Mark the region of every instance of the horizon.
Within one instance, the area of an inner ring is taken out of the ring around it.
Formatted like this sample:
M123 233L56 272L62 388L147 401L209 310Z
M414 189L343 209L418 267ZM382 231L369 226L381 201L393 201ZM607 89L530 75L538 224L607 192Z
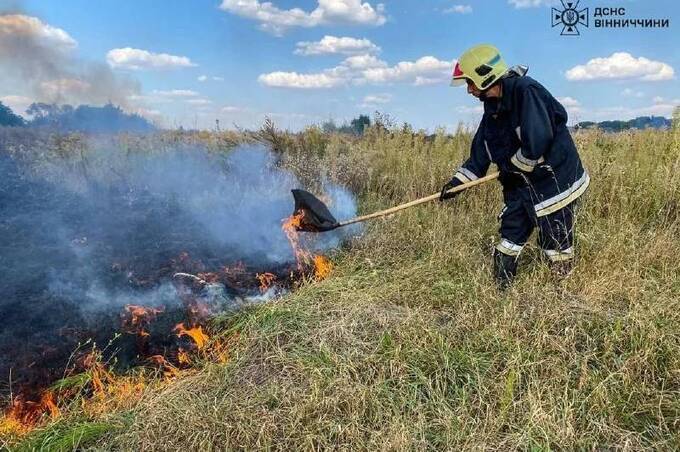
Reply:
M145 117L137 112L128 112L119 105L109 102L101 106L86 104L75 105L65 104L48 104L59 108L69 107L72 111L76 111L81 107L93 109L102 109L98 111L103 113L105 108L110 107L119 111L126 115L118 119L138 119L147 123L152 129L146 131L162 131L185 130L189 132L237 132L241 130L252 131L262 128L263 124L255 124L253 128L223 127L218 123L214 124L212 128L206 128L186 127L182 125L175 127L169 127L156 123L152 120ZM353 122L363 117L368 118L370 126L376 123L376 115L380 115L384 120L384 114L379 111L375 111L373 116L366 114L360 114L356 118L352 118L341 123L331 120L326 120L309 123L299 130L292 130L283 128L280 130L296 133L301 133L308 128L316 127L321 128L332 127L332 132L349 133L353 126ZM640 116L629 119L614 119L598 121L582 121L570 124L568 128L588 128L593 125L600 127L609 123L620 123L624 124L642 120L661 120L672 123L677 113L673 112L670 117L655 115ZM417 133L437 134L440 130L449 135L455 135L461 128L467 132L474 132L476 124L468 124L461 122L456 125L455 131L437 125L434 130L424 129L417 129ZM20 117L24 122L23 126L42 127L49 126L40 119L54 120L58 118L48 116L22 115L10 109L12 113ZM644 128L630 127L630 129L663 128L646 125ZM88 120L98 121L97 117L89 117ZM85 133L89 130L80 129L74 129ZM386 119L396 125L390 116ZM279 128L277 123L272 120L273 126ZM126 132L135 132L135 130L122 129ZM0 105L7 107L0 99ZM264 117L265 121L272 118ZM413 126L405 122L404 125ZM61 129L61 125L56 128ZM680 111L680 107L676 108Z

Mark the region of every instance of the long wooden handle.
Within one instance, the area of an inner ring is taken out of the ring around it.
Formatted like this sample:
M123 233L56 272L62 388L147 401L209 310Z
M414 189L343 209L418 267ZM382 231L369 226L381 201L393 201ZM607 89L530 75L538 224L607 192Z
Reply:
M337 227L340 227L364 221L375 218L386 216L408 208L428 202L440 198L440 192L429 196L405 203L388 209L357 217L339 223ZM470 182L459 185L447 192L450 193L462 191L472 187L498 178L499 174L500 173L496 172Z

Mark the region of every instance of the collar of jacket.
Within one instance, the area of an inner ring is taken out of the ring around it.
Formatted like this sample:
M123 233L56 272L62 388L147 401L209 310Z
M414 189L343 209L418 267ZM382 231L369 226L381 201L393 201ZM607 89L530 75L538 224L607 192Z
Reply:
M512 102L515 85L519 77L519 75L511 73L507 76L502 78L500 82L502 85L501 98L494 98L484 101L484 110L486 114L490 114L495 116L502 112L510 111L512 106Z

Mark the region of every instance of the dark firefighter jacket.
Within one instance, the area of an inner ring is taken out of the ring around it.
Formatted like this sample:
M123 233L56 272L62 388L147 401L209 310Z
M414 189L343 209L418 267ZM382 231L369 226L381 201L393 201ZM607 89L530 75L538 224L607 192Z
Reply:
M484 114L472 143L470 157L453 176L463 182L474 180L485 175L491 163L496 164L501 174L499 178L503 186L505 196L520 196L534 207L537 217L548 215L568 205L584 193L590 182L588 174L584 169L567 127L567 114L563 106L538 82L527 76L522 76L512 73L501 80L502 88L501 98L489 99L484 102Z

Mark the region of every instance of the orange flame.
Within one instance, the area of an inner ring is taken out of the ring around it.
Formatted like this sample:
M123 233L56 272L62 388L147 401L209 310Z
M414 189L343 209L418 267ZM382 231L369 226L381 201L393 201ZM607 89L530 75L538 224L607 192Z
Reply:
M126 305L124 311L121 315L122 319L122 326L123 330L131 334L136 334L143 337L150 336L146 329L149 325L160 313L164 312L164 307L156 308L146 307L134 305Z
M217 362L224 363L228 362L229 358L229 349L228 351L229 344L219 340L217 340L212 343L209 353L210 357Z
M237 263L231 266L224 266L222 269L222 273L228 278L239 278L243 276L247 271L246 266L242 261L238 261Z
M256 274L256 278L260 284L259 288L261 293L265 293L271 286L276 280L276 275L266 272L261 274L260 273Z
M294 252L296 258L298 270L302 271L311 266L314 270L314 276L316 280L321 280L327 277L330 273L332 269L332 265L328 258L320 255L314 255L303 247L300 242L300 237L297 229L301 225L304 218L304 212L300 211L284 220L282 228L288 239Z
M184 323L179 323L175 328L176 333L178 337L187 336L191 338L194 342L199 350L205 347L209 339L208 335L204 333L202 327L200 326L189 329L185 329Z
M177 360L179 364L184 365L189 365L191 361L189 355L185 350L180 348L177 355Z
M333 266L329 259L325 257L317 254L314 258L314 271L315 279L320 280L325 279L329 275L332 270Z
M203 302L194 299L187 303L186 307L188 319L191 323L196 323L203 322L211 316L212 312L210 306Z
M120 409L130 409L141 396L148 384L146 377L142 375L126 376L116 376L108 374L106 380L106 385L101 388L101 392L96 392L97 396L90 399L83 400L81 405L87 414L94 415L100 415L107 414Z
M92 388L93 393L102 399L108 391L109 385L114 382L115 378L113 374L107 370L106 365L103 361L102 351L97 350L93 350L80 357L77 361L77 367L83 369L89 376L89 382ZM67 398L73 395L69 390L61 390L58 395L62 399Z
M56 404L53 392L49 391L45 391L38 402L26 401L20 398L14 399L8 410L0 421L0 433L5 434L23 435L29 432L40 420L45 415L49 415L50 418L55 419L61 414L59 409Z
M306 264L310 262L312 257L311 254L300 245L300 237L298 231L298 229L301 225L304 218L304 211L298 211L291 216L284 220L282 228L288 239L294 252L297 262L298 270L303 271Z
M24 424L10 409L0 420L0 436L23 436L31 430L31 427Z
M160 355L153 355L148 358L149 362L150 362L158 366L159 369L162 370L165 377L170 378L178 376L180 373L179 369L166 360L164 356Z

